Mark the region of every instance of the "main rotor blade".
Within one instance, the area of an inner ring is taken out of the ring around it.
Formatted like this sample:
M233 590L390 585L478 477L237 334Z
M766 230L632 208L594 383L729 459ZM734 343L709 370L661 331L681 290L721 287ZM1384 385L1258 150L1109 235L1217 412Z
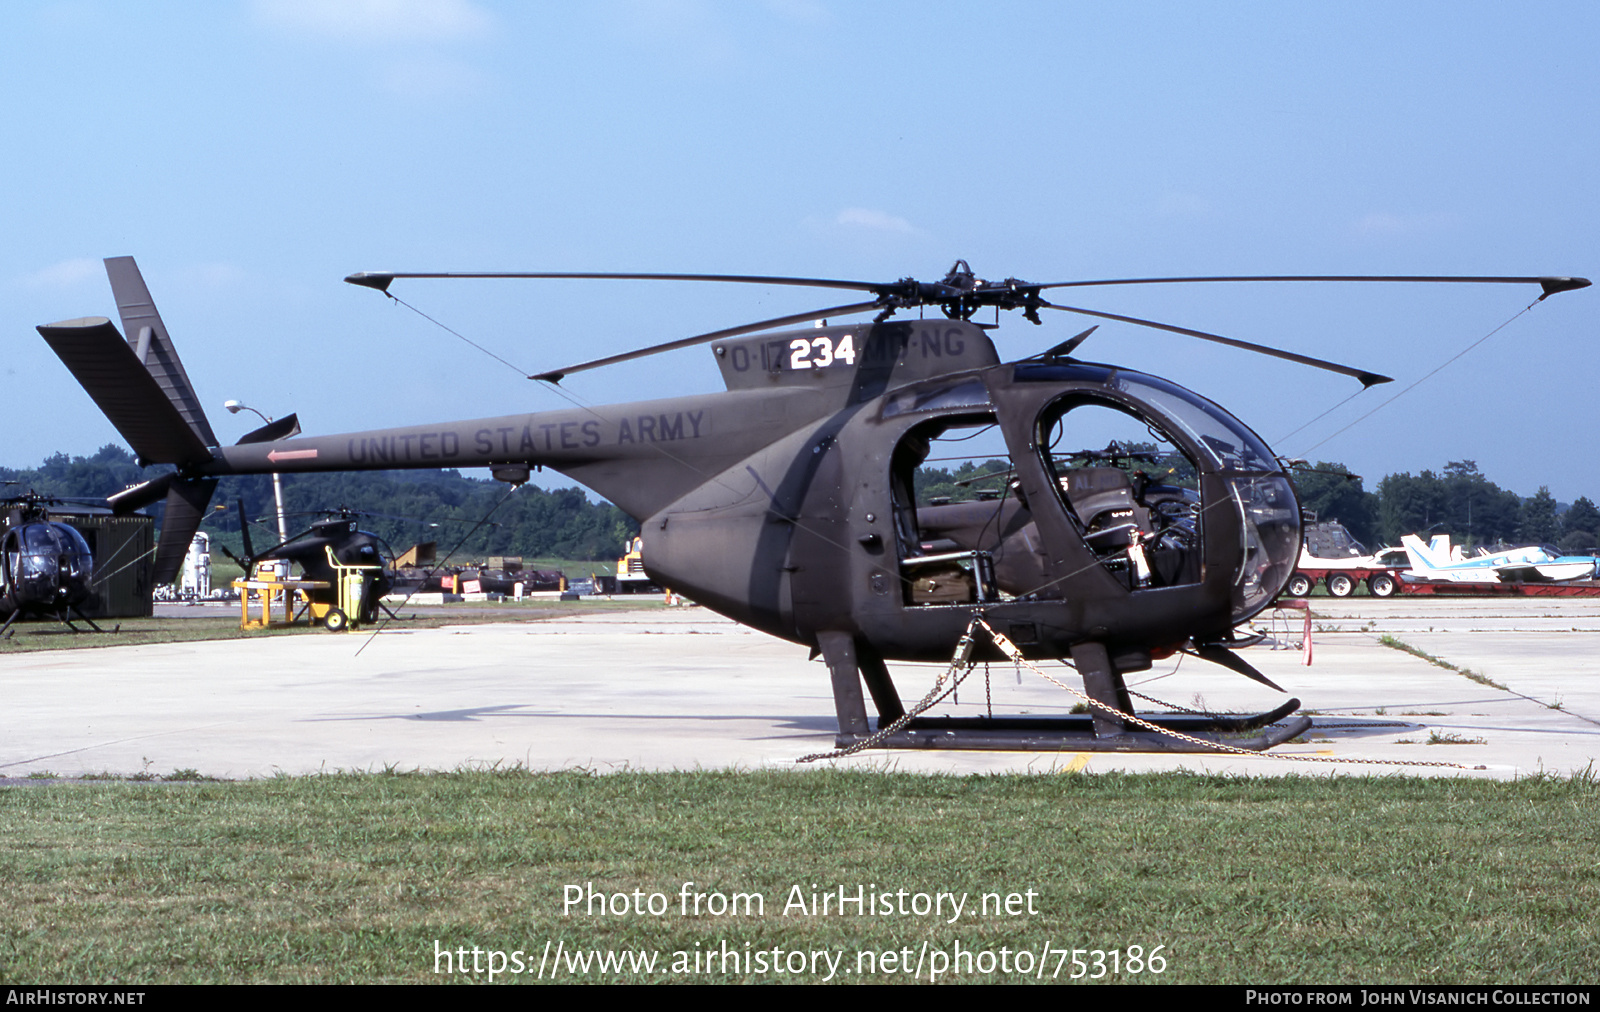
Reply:
M710 274L652 273L530 272L358 272L345 277L345 282L386 292L391 282L398 278L423 279L570 279L695 281L814 287L877 292L894 286L885 284L846 280L769 276Z
M1390 377L1299 354L1210 333L1128 316L1050 303L1041 300L1039 306L1048 308L1132 324L1197 338L1275 357L1356 378L1365 387L1393 381Z
M1346 276L1342 275L1304 276L1208 276L1093 280L1062 282L1027 286L1039 290L1051 288L1184 283L1253 282L1359 282L1511 284L1539 284L1543 290L1542 299L1552 294L1589 287L1592 283L1586 278L1554 276L1535 277L1485 276Z
M830 317L854 314L883 308L877 301L838 306L805 313L791 315L689 337L534 375L528 378L556 383L570 374L717 340L761 331L792 324L809 322Z

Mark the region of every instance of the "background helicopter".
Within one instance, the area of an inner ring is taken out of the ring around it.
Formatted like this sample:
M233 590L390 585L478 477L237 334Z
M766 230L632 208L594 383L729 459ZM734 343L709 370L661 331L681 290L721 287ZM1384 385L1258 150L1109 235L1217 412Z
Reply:
M40 326L42 335L143 459L175 464L178 472L113 497L119 511L167 498L170 536L188 545L190 511L204 506L220 474L411 467L489 467L498 479L520 484L534 467L549 466L585 484L640 520L647 568L654 580L747 625L813 648L830 667L842 746L867 740L864 681L884 724L906 715L885 660L949 660L980 615L1030 659L1070 659L1099 709L1086 718L913 721L880 743L894 747L1207 750L1225 734L1262 731L1229 744L1263 749L1301 733L1310 718L1267 727L1299 706L1297 699L1252 718L1160 718L1157 726L1190 734L1189 741L1134 727L1124 675L1181 649L1272 686L1232 649L1232 630L1267 606L1289 578L1299 550L1301 519L1290 478L1262 440L1223 408L1165 379L1072 357L1088 332L1030 358L1003 364L987 332L970 319L981 309L1018 309L1033 323L1049 309L1161 329L1334 371L1371 386L1387 376L1192 329L1046 301L1045 290L1106 285L1257 281L1423 281L1539 284L1546 296L1590 284L1576 278L1210 277L1057 282L984 281L960 261L940 282L872 282L731 275L601 274L356 274L346 280L384 292L399 277L504 277L687 280L835 288L868 293L871 299L707 333L535 375L552 384L577 371L709 342L727 388L725 393L306 438L256 432L234 447L217 447L131 258L106 262L129 340L103 317ZM939 442L987 431L1003 438L1012 491L954 552L924 551L927 508L915 501L915 475ZM1126 471L1066 450L1095 438L1106 420L1149 435L1188 463L1196 488L1165 511L1141 502ZM875 312L873 323L772 333L773 328ZM898 311L932 306L945 318L895 322ZM1000 658L999 645L984 643L972 657Z
M0 614L6 617L0 628L1 635L23 617L52 617L76 631L69 617L73 614L99 632L99 627L82 612L82 607L93 598L94 557L84 536L69 524L50 521L47 506L65 501L29 493L0 500L0 508L5 510L5 527L0 539Z
M558 589L563 574L521 570L521 558L495 557L498 566L447 566L449 558L439 559L435 542L421 542L399 557L380 535L360 528L361 517L397 520L437 528L442 524L472 524L472 530L500 525L484 520L472 521L455 518L432 520L373 513L342 506L312 513L320 518L304 530L260 552L255 551L249 528L251 524L242 499L237 501L244 555L239 557L219 541L218 549L252 575L262 563L281 562L289 566L299 566L303 579L329 583L327 588L306 590L307 609L314 620L334 632L376 621L381 611L397 617L382 601L389 593L412 593L425 589L440 590L440 573L479 581L483 590L509 594L519 582L529 589Z
M299 566L305 580L326 582L329 586L303 591L312 620L335 632L378 620L382 597L390 592L394 554L377 535L359 529L359 512L340 507L305 530L259 553L254 550L242 499L237 502L245 556L241 557L219 543L220 550L243 568L248 577L263 563L278 561Z

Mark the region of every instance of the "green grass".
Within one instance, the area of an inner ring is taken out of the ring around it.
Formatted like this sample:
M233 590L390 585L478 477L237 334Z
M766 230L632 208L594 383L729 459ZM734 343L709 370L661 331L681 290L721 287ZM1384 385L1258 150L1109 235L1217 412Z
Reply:
M43 650L91 648L238 638L251 635L264 636L299 635L309 630L306 626L250 632L240 631L237 610L221 615L213 614L202 617L96 619L105 633L92 633L81 623L77 623L82 632L76 634L61 624L47 620L20 622L13 626L14 634L0 642L0 655Z
M1441 668L1456 672L1479 684L1509 692L1507 686L1492 679L1482 673L1457 665L1388 634L1380 635L1379 642L1384 646L1410 654Z
M211 555L210 567L211 587L219 589L229 587L233 581L243 577L243 568L237 563L214 551Z
M1430 745L1447 744L1468 744L1477 745L1486 743L1486 739L1479 737L1468 737L1449 732L1441 732L1432 730L1426 744Z
M494 770L438 775L342 775L236 783L102 783L0 788L0 978L7 982L434 981L435 947L517 951L535 967L547 941L565 948L650 949L662 957L726 945L738 953L774 948L843 951L852 970L858 950L973 951L1162 948L1166 972L1121 976L1143 982L1567 983L1593 981L1600 938L1600 781L1539 776L1512 783L1459 779L1084 775L946 777L845 771L584 775ZM886 891L1022 894L1034 890L1037 914L967 914L954 925L933 917L782 916L790 888L831 890L860 883ZM563 886L591 884L602 893L663 893L667 915L563 915ZM685 881L695 890L762 894L764 916L681 916L676 905ZM586 979L742 980L745 973L661 973ZM951 980L1021 980L999 971L947 976Z

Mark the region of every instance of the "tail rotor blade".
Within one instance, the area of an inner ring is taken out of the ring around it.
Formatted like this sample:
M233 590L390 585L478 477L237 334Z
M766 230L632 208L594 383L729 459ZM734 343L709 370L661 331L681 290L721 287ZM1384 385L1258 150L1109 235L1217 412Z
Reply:
M256 558L249 532L249 523L241 495L236 501L238 509L240 527L243 540L243 546L246 557L252 561Z
M126 515L165 499L176 476L176 473L169 473L131 487L107 497L107 502L117 515Z

